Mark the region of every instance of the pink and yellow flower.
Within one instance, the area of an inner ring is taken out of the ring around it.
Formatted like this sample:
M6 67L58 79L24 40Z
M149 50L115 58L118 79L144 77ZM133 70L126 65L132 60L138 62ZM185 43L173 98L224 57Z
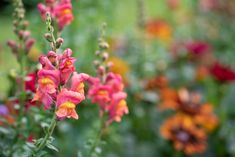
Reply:
M92 103L97 103L100 107L102 111L105 111L107 107L106 108L107 104L111 101L111 87L107 85L101 83L100 79L98 78L90 78L89 81L91 85L88 92L88 97L91 99Z
M64 26L68 25L72 22L74 18L72 12L72 5L70 1L71 0L61 0L61 1L55 9L55 16L56 16L59 28L61 31L64 27Z
M72 79L72 85L70 90L63 88L61 92L57 95L57 99L56 104L58 108L58 109L56 112L56 114L59 119L70 118L78 119L78 116L75 109L77 104L78 104L85 99L84 92L84 83L82 83L90 77L86 74L80 74L74 73Z
M60 74L61 78L61 83L64 84L66 83L70 76L75 70L74 63L77 60L73 57L71 57L72 53L72 50L70 49L66 49L60 59L59 64L59 68L61 75Z
M85 99L85 96L81 93L67 90L65 87L57 96L57 100L56 104L58 108L58 111L57 109L56 114L59 119L70 118L78 119L78 116L75 109L76 105L78 104Z
M70 0L63 0L55 1L53 0L49 1L47 0L45 5L41 3L39 3L37 7L39 12L40 13L43 20L47 19L46 18L46 14L48 11L51 15L53 19L55 19L58 25L59 30L61 31L65 26L70 24L73 20L74 18L72 12L72 5Z
M123 115L128 113L128 108L125 100L127 96L125 92L123 91L124 87L124 85L122 79L120 75L109 72L103 84L99 78L90 78L90 81L89 79L91 85L89 90L88 93L89 98L92 100L92 103L97 103L100 107L100 112L102 116L104 112L107 112L109 116L109 121L108 119L107 124L109 124L113 121L115 121L120 122Z
M39 71L37 75L38 75L38 87L35 95L33 99L33 101L41 101L44 105L45 109L49 109L53 101L53 98L56 93L56 90L60 82L59 79L60 74L58 70L47 70L43 69Z
M73 75L72 79L72 83L71 90L77 92L84 94L84 81L88 80L90 77L90 76L84 73L77 74L76 71Z
M126 100L127 94L124 92L120 92L113 94L111 104L110 102L109 111L109 119L107 123L109 124L113 121L119 122L121 121L121 117L125 114L128 114L129 112L126 101L125 98Z

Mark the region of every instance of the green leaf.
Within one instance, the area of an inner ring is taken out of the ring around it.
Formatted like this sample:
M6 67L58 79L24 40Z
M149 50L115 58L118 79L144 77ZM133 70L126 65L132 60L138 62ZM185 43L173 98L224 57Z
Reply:
M58 152L60 151L56 148L56 147L51 144L47 144L46 146L50 149L55 151Z

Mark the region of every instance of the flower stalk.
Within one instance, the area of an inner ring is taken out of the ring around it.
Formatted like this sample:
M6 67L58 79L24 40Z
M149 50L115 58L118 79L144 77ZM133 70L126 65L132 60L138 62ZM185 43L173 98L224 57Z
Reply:
M106 122L105 124L106 120L106 116L102 116L101 120L100 121L100 127L98 131L94 142L92 143L91 148L89 152L87 157L92 157L92 154L95 153L95 150L99 144L102 139L103 134L105 130L107 127Z
M54 113L53 117L47 131L45 136L38 146L37 144L36 146L33 150L31 155L29 156L33 157L37 156L38 151L39 152L46 146L47 142L52 135L57 123L56 114Z

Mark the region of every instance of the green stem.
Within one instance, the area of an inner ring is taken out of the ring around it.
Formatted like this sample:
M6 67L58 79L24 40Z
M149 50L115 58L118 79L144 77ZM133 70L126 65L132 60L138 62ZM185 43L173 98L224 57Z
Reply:
M46 146L48 140L51 136L52 135L57 123L56 117L55 113L52 119L51 123L46 134L41 143L37 146L35 148L32 152L33 153L29 156L34 157L39 152Z
M105 116L104 114L101 120L101 123L100 128L94 142L93 143L90 150L88 154L88 157L92 157L92 155L99 143L102 137L104 131L106 127L105 124Z

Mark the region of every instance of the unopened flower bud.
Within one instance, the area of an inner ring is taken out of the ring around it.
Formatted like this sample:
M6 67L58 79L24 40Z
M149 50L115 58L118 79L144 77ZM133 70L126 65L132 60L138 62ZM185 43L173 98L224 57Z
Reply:
M97 69L97 73L101 75L103 75L105 71L105 67L103 66L99 66Z
M23 35L23 39L26 40L29 38L31 33L28 31L24 31L22 35Z
M7 44L11 49L12 47L12 49L17 47L17 45L15 41L11 40L9 40L8 42L7 40Z
M29 24L29 22L25 20L24 22L23 20L23 26L26 28Z
M56 65L57 63L57 54L53 51L49 51L47 56L50 61L53 65Z
M31 38L32 39L29 39L27 40L25 45L26 51L26 52L30 52L29 51L32 47L35 42L35 40Z
M23 39L23 37L24 31L22 30L21 29L18 33L19 38L22 39Z
M98 67L100 65L100 61L96 60L94 60L93 63L95 66L96 67Z
M56 41L56 48L60 48L60 47L63 43L64 42L63 38L58 38Z
M9 77L16 78L17 74L16 69L11 69L9 75L11 76Z
M95 55L99 56L97 55L100 55L100 51L96 51L95 54Z
M102 60L105 61L108 59L109 55L107 52L104 52L102 55Z
M101 42L99 45L100 48L103 49L108 49L109 48L109 44L106 42Z
M44 36L47 41L52 42L53 41L52 37L50 33L45 33Z
M7 44L11 49L14 54L18 53L17 52L18 47L15 41L11 40L10 39L7 43Z

